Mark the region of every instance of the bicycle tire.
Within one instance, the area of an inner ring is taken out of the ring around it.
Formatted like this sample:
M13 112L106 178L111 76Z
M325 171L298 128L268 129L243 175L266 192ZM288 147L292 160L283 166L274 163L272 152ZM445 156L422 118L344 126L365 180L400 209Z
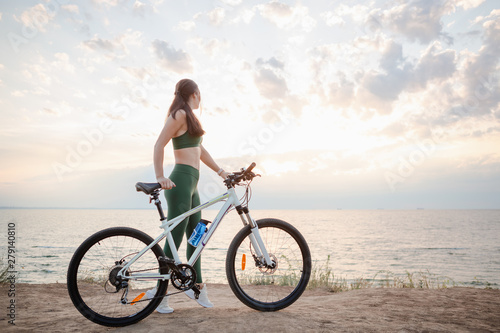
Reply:
M269 254L277 265L275 269L269 269L258 267L258 262L252 254L252 247L248 237L251 232L250 225L245 226L234 238L229 247L226 259L226 273L229 285L237 298L247 306L260 311L278 311L291 305L301 296L308 284L311 272L311 257L309 248L304 238L296 228L284 221L276 219L267 218L256 221L259 228L259 232Z
M69 264L67 278L67 286L69 295L74 305L83 316L95 323L105 326L115 327L131 325L143 319L153 312L161 301L167 290L168 280L160 281L155 280L146 282L138 281L130 281L127 290L130 300L139 298L141 294L150 288L157 287L157 291L152 299L139 301L134 304L120 304L122 291L112 292L114 287L110 282L112 278L112 270L117 269L116 262L125 258L131 259L133 255L154 241L150 236L141 231L132 228L122 227L116 227L100 231L87 238L76 250ZM165 255L158 243L142 256L130 267L131 271L141 268L154 269L158 270L159 266L157 258Z

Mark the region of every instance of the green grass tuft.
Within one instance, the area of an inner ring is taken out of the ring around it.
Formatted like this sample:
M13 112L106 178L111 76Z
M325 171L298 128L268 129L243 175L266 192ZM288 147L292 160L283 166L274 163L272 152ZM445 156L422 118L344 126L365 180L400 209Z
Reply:
M9 268L7 263L6 263L4 258L1 258L0 261L0 284L8 283L10 281L8 280L9 274Z
M2 260L2 263L0 267L0 284L7 283L8 281L8 266L4 265Z

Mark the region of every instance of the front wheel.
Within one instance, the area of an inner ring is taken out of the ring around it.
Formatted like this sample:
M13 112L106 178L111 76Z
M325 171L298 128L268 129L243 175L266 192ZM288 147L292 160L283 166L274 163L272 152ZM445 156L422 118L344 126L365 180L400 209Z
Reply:
M311 272L311 256L307 243L298 230L286 222L276 219L262 219L257 221L260 235L269 255L274 263L273 267L266 267L262 259L257 256L255 249L250 241L251 230L250 226L244 227L234 238L229 248L226 260L226 272L229 284L236 297L246 305L260 311L276 311L284 308L295 302L301 295L307 286Z
M124 326L136 323L146 317L158 306L166 292L168 281L159 281L155 279L145 280L121 279L117 274L135 255L153 241L151 237L136 229L121 227L104 229L91 236L81 244L74 254L68 267L67 282L68 292L73 303L83 316L98 324L108 326ZM126 275L141 272L157 273L159 269L158 257L165 255L157 243L136 260L127 270ZM146 291L155 290L154 295L150 297L146 296Z

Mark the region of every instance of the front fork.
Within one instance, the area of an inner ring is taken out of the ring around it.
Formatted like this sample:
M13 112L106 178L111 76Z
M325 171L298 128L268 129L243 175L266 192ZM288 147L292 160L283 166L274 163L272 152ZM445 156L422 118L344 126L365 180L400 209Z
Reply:
M250 216L248 208L246 207L237 206L236 209L244 225L250 225L251 230L251 234L249 236L250 241L255 251L258 258L263 261L268 268L274 268L275 263L271 259L263 241L260 235L257 223Z

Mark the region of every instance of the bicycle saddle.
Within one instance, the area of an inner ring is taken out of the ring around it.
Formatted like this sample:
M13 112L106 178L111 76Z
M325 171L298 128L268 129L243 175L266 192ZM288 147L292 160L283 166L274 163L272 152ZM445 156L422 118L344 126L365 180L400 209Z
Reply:
M153 193L156 190L161 188L161 185L158 183L149 183L137 182L135 186L137 191L139 192L141 191L149 195Z

